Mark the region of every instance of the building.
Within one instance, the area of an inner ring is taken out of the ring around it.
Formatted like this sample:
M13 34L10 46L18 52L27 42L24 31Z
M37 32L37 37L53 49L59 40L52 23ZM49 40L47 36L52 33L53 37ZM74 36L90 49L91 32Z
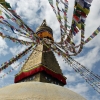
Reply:
M66 85L66 77L63 76L62 70L61 70L59 65L52 51L46 46L42 44L39 44L36 48L32 53L21 69L19 73L15 76L15 84L5 87L0 89L0 100L85 100L83 97L72 91L62 86ZM36 30L36 34L41 38L44 38L49 39L53 41L53 33L51 28L46 25L46 21L44 20L40 27ZM50 46L52 45L47 45Z

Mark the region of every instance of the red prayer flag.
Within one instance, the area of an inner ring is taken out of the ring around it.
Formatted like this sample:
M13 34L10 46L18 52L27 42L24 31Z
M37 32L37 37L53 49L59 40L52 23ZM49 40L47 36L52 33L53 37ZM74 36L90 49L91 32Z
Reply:
M75 33L78 33L80 31L75 27L74 29Z
M81 17L82 15L85 19L87 17L85 13L83 12L81 12Z
M80 20L80 18L75 15L73 17L74 21L79 22Z
M0 19L4 19L4 17L2 16L0 16Z

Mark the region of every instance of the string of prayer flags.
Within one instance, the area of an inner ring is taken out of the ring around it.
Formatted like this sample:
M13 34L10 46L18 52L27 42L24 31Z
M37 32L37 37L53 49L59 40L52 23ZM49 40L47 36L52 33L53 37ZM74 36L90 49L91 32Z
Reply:
M71 37L69 40L68 37L69 39L68 35L66 40L70 42L67 42L71 44L70 45L72 44L71 40L72 36L71 36L73 33L74 37L79 31L80 29L81 31L81 44L74 47L75 48L76 48L80 47L78 51L77 52L76 54L75 50L74 51L70 49L71 51L70 52L74 53L75 51L75 54L71 54L74 55L78 54L80 51L81 53L81 51L83 47L82 45L84 44L84 33L85 21L90 9L91 4L90 4L87 2L83 0L75 0L75 6L73 14L73 18L71 28L69 34ZM71 49L73 47L72 45Z
M22 62L21 62L16 66L10 70L6 73L1 76L0 75L0 79L2 79L7 75L11 73L11 72L17 68L26 61L26 59Z
M19 27L20 28L22 29L20 30L21 29L17 29L6 20L5 19L1 17L2 18L4 23L2 24L4 24L11 28L12 32L14 32L16 30L23 34L24 32L24 35L26 35L25 32L25 30L27 34L27 31L30 35L31 33L32 39L34 37L35 38L34 34L33 36L34 32L34 31L29 28L21 19L19 15L17 15L17 14L14 10L10 9L5 9L7 8L1 7L5 10L3 12L6 17L7 18L11 20L16 23ZM23 29L23 32L22 31ZM29 37L30 39L30 36Z
M7 25L5 26L11 27L9 28L13 31L12 32L16 34L15 30L16 31L20 33L25 35L30 38L31 35L33 38L33 35L20 31L22 30L17 29L13 26L7 21L3 19L3 22L0 23ZM1 18L2 18L2 17L1 16ZM3 28L2 27L2 29L3 29Z
M84 42L85 45L87 43L100 33L100 26L92 33L94 34L90 35L91 36L87 38Z
M14 29L14 33L19 35L18 35L26 38L29 38L30 36L28 33L26 34L26 33L21 32L20 30ZM12 33L12 31L10 31L2 27L0 27L0 29L1 29L10 33ZM22 34L19 34L19 33L22 33ZM25 35L27 35L26 37ZM18 33L18 32L20 32ZM16 32L17 32L17 33ZM3 35L4 35L4 34ZM22 34L23 34L23 35ZM28 35L27 34L28 34Z
M89 12L89 11L91 4L90 4L87 2L83 0L75 0L75 6L73 16L73 20L74 20L76 24L79 29L79 30L83 28L84 27L82 27L85 22L85 20ZM73 22L73 21L72 20L72 22ZM79 25L79 23L80 23L80 24ZM73 28L73 25L72 26Z
M56 2L57 12L56 9L53 5L53 0L52 1L52 2L51 4L49 0L48 0L54 12L55 13L58 20L61 26L62 22L61 19L63 19L67 22L67 15L66 17L68 8L68 3L65 3L68 1L64 0L66 1L64 2L61 0L56 0ZM58 3L63 3L61 4L65 5L65 8L61 8L61 10L58 5L60 4ZM64 16L62 17L60 14L60 12L63 12ZM67 23L66 25L67 28ZM67 8L66 6L67 4ZM64 27L65 27L65 26L64 25Z
M22 20L18 14L17 16L17 13L13 10L9 10L13 15L14 16L17 18L15 21L19 26L22 26L23 24L24 28L27 28L27 32L28 30L30 34L34 34L34 31L27 26Z
M21 58L28 53L33 46L31 46L29 47L22 52L17 55L16 56L12 58L8 61L2 64L0 68L0 72L5 69L10 65L16 61Z
M6 73L1 76L0 78L2 79L7 75L9 74L17 68L25 63L28 59L28 57L26 60L26 58L16 66L14 67ZM33 49L30 49L30 51L33 51ZM33 53L31 52L29 56ZM35 47L34 46L34 48L35 48Z
M57 53L59 51L60 54L69 65L69 66L73 68L75 72L80 74L85 81L90 85L93 86L91 87L95 89L93 90L96 90L100 95L100 76L96 74L95 74L84 66L79 63L72 58L66 55L63 51L59 50L58 51L54 51Z
M14 42L22 44L27 45L33 44L33 42L29 42L22 40L20 40L16 38L6 35L4 35L4 34L0 32L0 36L3 38L7 38L13 41Z

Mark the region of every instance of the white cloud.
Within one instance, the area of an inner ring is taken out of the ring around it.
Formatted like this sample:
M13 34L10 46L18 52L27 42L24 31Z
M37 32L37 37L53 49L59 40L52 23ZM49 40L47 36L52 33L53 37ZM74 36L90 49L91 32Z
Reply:
M13 63L13 64L11 64L11 67L14 68L14 70L18 70L19 67L21 67L19 66L19 62L18 61ZM16 66L17 66L17 67ZM16 68L15 68L16 67Z
M72 85L69 86L69 90L70 89L78 93L78 94L82 94L86 93L89 89L89 87L85 84L87 83L78 83L78 84L74 86Z
M68 74L64 76L68 77L67 78L67 82L74 82L76 79L74 75Z
M25 50L26 46L19 45L19 46L10 47L10 52L14 55L16 55L20 53Z
M33 41L29 38L28 38L21 36L18 35L18 39L21 40L29 42L31 42Z
M0 77L6 73L3 71L1 72L0 73Z
M82 81L82 77L77 73L70 71L72 72L67 73L69 72L64 73L64 76L66 76L68 85L70 85L72 83L77 82L81 82Z

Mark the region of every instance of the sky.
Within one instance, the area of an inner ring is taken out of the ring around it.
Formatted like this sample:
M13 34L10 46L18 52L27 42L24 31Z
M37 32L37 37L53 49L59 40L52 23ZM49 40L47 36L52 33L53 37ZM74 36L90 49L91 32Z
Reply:
M53 32L53 36L55 41L59 41L60 33L60 31L59 24L53 11L47 0L7 0L5 1L9 2L12 7L17 13L19 15L20 15L24 22L35 31L38 26L42 23L43 19L46 19L48 25L52 28ZM59 64L60 65L64 75L67 77L67 84L65 87L81 95L87 99L88 100L100 100L100 95L90 86L85 82L79 74L75 73L71 67L62 60L63 59L56 54L55 55ZM85 45L81 53L75 57L73 58L77 61L95 73L99 75L100 75L100 67L99 69L100 61L100 56L99 58L100 52L100 45L99 47L100 41L100 34L98 34L95 38ZM86 20L85 33L85 39L89 37L96 29L100 24L100 4L100 0L93 0L90 10L90 12ZM26 48L26 46L14 43L6 39L2 39L0 36L0 64L1 64L22 51ZM0 81L0 87L3 87L14 83L14 75L17 74L21 67L20 65L19 67L14 70L13 72L8 75L7 75L2 79ZM69 25L71 24L72 14L73 12L74 0L68 0L69 2L68 17ZM8 71L13 67L17 65L18 65L19 61L17 61L8 68L2 72L0 73L0 77L1 76ZM76 37L77 42L79 39L79 33ZM12 35L15 36L11 33L8 33L8 35ZM22 37L18 37L19 39L23 39ZM23 60L25 58L24 56Z

